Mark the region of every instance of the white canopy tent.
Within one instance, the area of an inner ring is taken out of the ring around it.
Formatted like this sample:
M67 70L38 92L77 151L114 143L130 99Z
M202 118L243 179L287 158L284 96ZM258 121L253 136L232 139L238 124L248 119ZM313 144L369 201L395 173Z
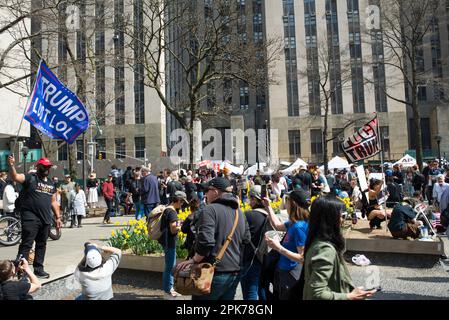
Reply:
M412 167L417 164L416 159L407 154L401 159L395 163L393 164L396 165L401 165L404 167Z
M307 163L301 159L299 157L296 161L287 168L282 170L282 173L285 174L292 174L294 170L298 169L302 166L305 166L307 169Z
M237 167L229 163L226 163L226 162L222 164L224 166L222 167L223 169L225 168L229 169L231 172L232 173L240 175L242 174L244 170L243 171L243 166Z
M260 174L263 175L271 175L275 172L272 169L268 168L266 163L259 163ZM244 175L249 176L255 176L257 173L258 168L257 164L255 164L247 169L244 173Z
M337 156L335 157L329 161L328 165L328 169L332 170L333 169L346 169L350 168L350 165L347 160Z

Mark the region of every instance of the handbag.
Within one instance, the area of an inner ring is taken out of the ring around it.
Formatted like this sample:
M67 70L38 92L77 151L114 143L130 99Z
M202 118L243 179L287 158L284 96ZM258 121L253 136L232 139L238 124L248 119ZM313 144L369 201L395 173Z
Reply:
M177 264L173 270L174 282L174 287L175 291L183 295L205 295L210 294L215 268L215 267L221 260L225 252L231 241L238 224L238 217L239 213L236 209L235 214L234 224L231 231L217 255L213 264L207 263L196 263L186 266L184 269L180 270Z

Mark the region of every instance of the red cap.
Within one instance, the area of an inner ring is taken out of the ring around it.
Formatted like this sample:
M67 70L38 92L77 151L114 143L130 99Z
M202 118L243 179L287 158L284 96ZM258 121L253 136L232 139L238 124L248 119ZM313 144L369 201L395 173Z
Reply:
M46 167L50 167L53 166L53 165L48 158L41 158L37 163L36 165L42 165Z

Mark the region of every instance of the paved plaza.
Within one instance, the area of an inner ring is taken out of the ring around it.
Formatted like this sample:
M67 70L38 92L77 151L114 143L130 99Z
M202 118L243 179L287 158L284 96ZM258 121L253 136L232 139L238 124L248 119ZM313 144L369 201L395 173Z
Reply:
M377 253L363 253L373 262L371 267L362 267L356 266L349 261L355 252L348 252L345 257L351 274L356 285L365 287L369 285L372 277L378 275L378 281L383 290L374 297L375 300L393 300L397 299L408 300L449 299L449 275L440 264L438 256ZM35 295L35 299L73 299L79 291L74 284L72 274L83 255L83 244L88 241L100 243L110 235L111 231L118 228L115 224L107 225L102 225L102 217L84 219L83 228L77 229L63 228L63 233L61 239L56 241L49 240L47 246L47 253L45 261L46 271L50 273L51 279L45 279L43 288ZM115 298L124 300L139 299L149 299L158 300L163 299L162 282L162 273L144 272L119 269L113 278ZM13 259L17 253L18 245L11 247L0 247L0 259ZM132 216L111 218L113 223L118 222L122 223L131 219ZM235 298L242 299L240 287ZM444 239L447 251L447 239ZM187 299L187 296L180 299Z

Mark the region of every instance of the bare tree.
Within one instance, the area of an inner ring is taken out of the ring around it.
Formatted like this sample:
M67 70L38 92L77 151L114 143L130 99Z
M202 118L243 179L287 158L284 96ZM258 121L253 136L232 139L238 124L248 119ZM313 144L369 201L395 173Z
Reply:
M10 42L0 54L0 80L6 79L0 86L23 96L28 96L32 88L30 79L34 76L40 59L45 59L48 65L68 87L72 89L85 105L89 111L91 122L96 124L98 118L110 119L115 114L109 110L116 100L124 96L124 92L115 96L103 96L104 110L96 109L96 102L88 98L96 96L96 86L91 84L95 78L95 70L109 66L114 67L115 56L111 44L107 44L100 53L96 45L96 38L99 32L104 32L108 29L113 29L113 7L108 0L100 1L96 0L76 1L69 4L76 6L77 12L73 17L76 21L76 28L68 29L67 25L70 12L66 12L67 2L60 0L50 0L32 5L32 1L18 0L0 0L3 9L0 22L0 30L9 35ZM52 140L37 132L45 155L54 155L57 151ZM76 144L68 145L68 158L70 174L76 178ZM103 7L102 14L97 13L97 7L100 3ZM46 42L46 46L40 46L32 41ZM99 80L107 83L111 79L104 78ZM32 24L39 27L32 28Z
M269 82L274 79L268 74L272 64L278 57L281 42L277 39L251 41L244 39L238 31L241 20L237 3L225 0L215 0L206 3L188 0L149 0L139 2L142 22L139 26L133 25L128 27L125 34L132 39L129 44L135 54L128 59L128 65L140 74L146 86L154 89L168 112L175 118L181 128L189 132L191 141L193 141L193 125L195 121L226 113L226 103L217 103L215 96L217 89L224 86L233 87L232 82L242 81L255 88L266 88ZM179 78L178 92L165 88L170 82L171 75ZM193 143L190 143L190 163L193 163ZM207 99L214 101L205 108Z
M305 49L306 53L307 64L304 68L299 70L298 75L301 78L308 79L309 85L309 97L308 102L300 103L300 108L308 108L311 122L318 117L323 120L322 131L323 152L322 159L326 173L328 169L328 143L338 138L343 134L345 129L362 119L364 115L357 117L352 114L343 114L343 92L351 88L351 82L352 76L350 63L344 61L349 55L348 48L341 48L339 42L325 31L321 32L315 45L310 46ZM339 115L342 119L343 126L340 132L335 133L329 132L329 117L332 115Z
M431 70L424 68L424 51L427 45L425 40L432 32L432 27L438 14L440 0L379 0L375 2L380 6L380 29L374 29L368 30L370 36L377 33L376 40L384 46L384 57L376 62L377 65L392 71L392 74L398 74L397 78L389 78L390 83L396 85L405 84L408 93L408 97L396 96L387 88L382 88L389 98L404 104L406 108L410 108L413 115L414 131L411 133L416 144L417 163L422 170L423 166L423 147L422 143L421 116L419 105L419 86L427 85L430 79L435 78ZM366 81L373 83L373 78Z

